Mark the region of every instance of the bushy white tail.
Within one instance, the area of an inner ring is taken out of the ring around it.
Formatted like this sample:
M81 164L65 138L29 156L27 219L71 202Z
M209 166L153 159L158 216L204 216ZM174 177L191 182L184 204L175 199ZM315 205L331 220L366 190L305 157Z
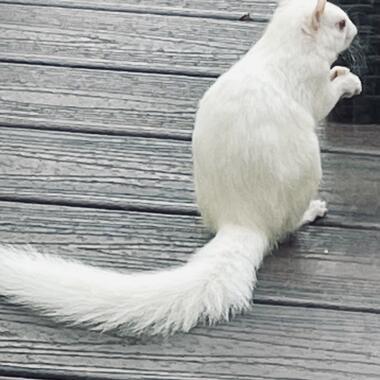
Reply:
M60 320L76 324L83 323L101 331L122 327L133 333L168 334L178 331L188 331L200 321L213 323L221 319L228 319L230 313L237 313L249 307L252 292L256 279L256 270L261 263L267 244L265 237L249 230L235 227L226 227L219 231L215 238L196 253L186 265L164 271L130 274L125 274L97 268L72 261L66 261L57 257L41 254L30 248L20 249L7 246L0 247L0 294L7 296L16 302L43 310L45 314L55 317Z

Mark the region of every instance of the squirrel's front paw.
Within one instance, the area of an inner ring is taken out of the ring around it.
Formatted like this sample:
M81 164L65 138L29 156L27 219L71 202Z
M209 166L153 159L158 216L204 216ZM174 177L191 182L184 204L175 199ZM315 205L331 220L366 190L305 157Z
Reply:
M341 93L341 97L344 98L350 98L356 95L357 95L361 94L362 90L362 84L360 78L356 75L350 72L338 77L336 80L340 80Z
M340 66L334 66L330 71L330 80L332 81L339 77L339 76L343 76L350 73L350 69L346 67Z

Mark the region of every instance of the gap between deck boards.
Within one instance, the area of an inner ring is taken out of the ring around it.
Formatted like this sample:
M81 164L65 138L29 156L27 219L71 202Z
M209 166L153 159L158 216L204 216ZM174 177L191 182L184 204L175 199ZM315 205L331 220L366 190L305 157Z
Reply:
M321 302L317 303L308 302L306 301L302 302L294 301L287 301L272 299L264 300L266 299L260 299L258 300L254 300L254 304L261 305L268 305L290 307L297 307L317 309L331 310L354 313L363 313L379 315L380 314L380 310L373 307L355 307L325 303Z
M89 70L98 70L116 72L134 73L143 74L172 75L183 77L214 79L218 78L220 74L205 73L189 70L171 68L159 69L146 67L142 68L137 67L134 65L124 65L112 64L112 66L108 64L102 64L90 62L86 62L86 64L78 63L78 64L69 62L61 63L59 58L55 59L46 59L40 60L29 57L25 59L0 58L0 63L19 65L40 66L80 69Z

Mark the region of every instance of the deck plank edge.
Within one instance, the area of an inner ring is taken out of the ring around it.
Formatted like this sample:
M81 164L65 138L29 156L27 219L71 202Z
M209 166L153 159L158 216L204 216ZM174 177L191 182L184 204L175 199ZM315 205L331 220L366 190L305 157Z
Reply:
M24 58L14 58L0 54L0 64L4 64L36 66L40 66L55 67L73 69L96 70L131 73L150 74L165 75L196 78L216 79L223 73L219 72L213 72L205 70L188 70L172 68L154 68L146 66L140 67L134 64L107 64L97 63L86 61L84 64L81 59L65 60L67 59L49 58L37 59L32 57Z

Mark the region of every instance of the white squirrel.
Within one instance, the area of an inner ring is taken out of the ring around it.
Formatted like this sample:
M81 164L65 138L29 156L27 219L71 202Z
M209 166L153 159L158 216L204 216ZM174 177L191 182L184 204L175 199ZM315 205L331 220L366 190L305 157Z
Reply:
M344 67L331 67L339 54L348 48L357 33L357 29L343 10L325 0L282 0L263 36L244 57L214 83L200 102L193 138L194 174L198 204L207 226L216 233L215 238L202 248L183 266L162 271L134 274L114 272L39 253L29 247L23 249L7 246L0 247L0 294L9 297L12 301L37 308L46 314L74 324L83 323L95 330L103 331L121 327L129 333L170 334L177 331L187 332L201 320L212 324L249 308L258 269L266 253L281 239L302 225L324 215L327 211L325 202L312 199L316 196L322 173L319 144L315 129L317 123L328 115L340 98L353 96L361 92L361 80Z

